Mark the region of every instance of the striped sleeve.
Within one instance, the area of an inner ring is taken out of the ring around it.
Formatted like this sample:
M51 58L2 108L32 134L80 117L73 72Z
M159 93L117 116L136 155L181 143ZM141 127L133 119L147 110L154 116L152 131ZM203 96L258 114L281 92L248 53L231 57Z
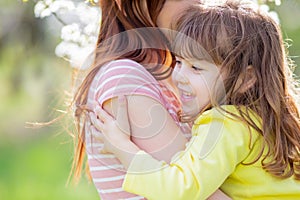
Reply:
M101 106L107 100L122 95L143 95L154 99L164 105L165 101L163 97L161 86L145 68L136 62L127 59L125 60L120 60L111 62L102 67L94 79L89 92L88 104L97 101ZM88 158L89 167L94 184L102 200L106 200L123 199L132 200L145 199L143 197L123 191L122 186L126 172L124 168L116 157L111 154L99 154L100 150L103 148L103 144L94 139L92 134L86 129L86 150Z
M95 97L101 106L106 100L122 95L141 95L148 96L163 104L162 98L161 87L157 80L141 65L133 61L123 59L125 60L120 60L109 63L100 70L99 75L95 78L94 85L91 89L95 90L94 91Z

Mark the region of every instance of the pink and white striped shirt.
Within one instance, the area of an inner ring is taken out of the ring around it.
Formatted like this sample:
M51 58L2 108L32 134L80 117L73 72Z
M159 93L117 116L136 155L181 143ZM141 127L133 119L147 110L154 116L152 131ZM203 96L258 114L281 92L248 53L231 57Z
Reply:
M101 106L107 100L122 95L142 95L150 97L157 101L166 108L172 117L181 128L187 138L190 138L190 129L188 125L180 123L177 116L177 112L180 108L180 103L174 94L166 86L159 82L141 65L129 59L124 59L110 62L102 67L94 79L90 88L88 99L88 104L90 105L96 100ZM110 154L100 154L99 152L104 145L93 139L93 136L86 130L86 150L91 174L93 181L102 200L126 199L131 200L145 199L146 198L122 191L122 185L126 172L124 168L116 157Z

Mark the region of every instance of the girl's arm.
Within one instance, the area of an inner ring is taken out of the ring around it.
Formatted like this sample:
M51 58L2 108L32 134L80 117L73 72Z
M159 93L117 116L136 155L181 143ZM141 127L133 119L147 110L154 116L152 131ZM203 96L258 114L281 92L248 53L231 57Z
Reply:
M225 119L223 114L212 117L210 115L197 123L204 123L201 129L201 134L194 136L192 140L188 145L186 150L178 154L173 159L170 165L162 161L155 160L148 154L141 151L135 144L130 141L130 136L119 129L116 125L117 122L103 110L99 107L96 111L99 117L99 123L94 123L103 133L103 139L107 151L114 153L129 170L123 184L123 188L128 191L134 193L153 199L173 199L208 198L225 180L233 171L238 163L240 163L249 153L249 135L247 134L248 128L242 123L238 123L230 118ZM209 132L210 127L214 127L213 132ZM218 163L222 163L222 169ZM206 140L211 142L204 143ZM118 141L114 140L118 137ZM214 199L221 199L217 197Z

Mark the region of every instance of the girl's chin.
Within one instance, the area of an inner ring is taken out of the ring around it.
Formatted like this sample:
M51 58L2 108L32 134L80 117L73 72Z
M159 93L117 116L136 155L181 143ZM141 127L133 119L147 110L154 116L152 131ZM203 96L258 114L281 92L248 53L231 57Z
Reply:
M198 112L196 112L193 110L184 110L183 108L182 113L183 115L194 116L198 114Z
M183 104L182 106L182 111L181 111L183 115L194 116L195 116L199 115L204 107L204 106L201 108L193 106L195 107L185 107Z

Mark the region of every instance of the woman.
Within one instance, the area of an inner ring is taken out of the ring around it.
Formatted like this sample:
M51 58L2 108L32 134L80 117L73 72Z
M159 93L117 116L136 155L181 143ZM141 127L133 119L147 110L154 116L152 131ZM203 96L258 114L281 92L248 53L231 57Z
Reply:
M205 199L219 187L229 196L234 199L251 199L255 200L268 199L300 199L300 125L299 84L293 77L288 63L280 28L276 22L249 1L227 0L225 4L195 6L182 13L183 17L178 20L176 31L180 32L174 41L174 51L178 52L178 56L175 69L177 73L175 77L182 102L182 111L185 116L196 118L193 127L193 136L186 149L176 154L170 163L158 160L136 147L129 138L130 133L125 134L116 127L113 118L105 113L101 108L95 108L99 118L92 117L93 124L101 131L106 151L113 152L128 169L123 185L124 190L144 196L150 199L179 199ZM126 101L121 101L122 105L126 105Z
M125 172L116 157L99 154L102 144L95 141L91 134L92 130L85 129L89 122L87 111L88 107L92 110L95 101L111 114L114 115L118 104L116 97L121 94L130 95L129 102L129 112L132 122L130 126L133 135L132 140L136 145L160 159L168 160L175 152L175 147L181 146L183 150L189 135L184 136L183 132L190 133L190 129L184 124L180 124L177 115L180 105L173 91L170 77L175 58L168 49L166 37L157 29L152 28L158 26L169 29L172 20L176 19L177 13L198 1L184 0L179 1L165 0L120 0L116 1L108 0L101 0L100 4L102 11L102 23L97 46L95 64L80 86L74 97L75 114L80 132L74 160L75 176L80 174L86 144L90 172L101 199L143 199L132 194L124 192L121 188ZM145 111L149 113L146 118L140 116L145 116Z

